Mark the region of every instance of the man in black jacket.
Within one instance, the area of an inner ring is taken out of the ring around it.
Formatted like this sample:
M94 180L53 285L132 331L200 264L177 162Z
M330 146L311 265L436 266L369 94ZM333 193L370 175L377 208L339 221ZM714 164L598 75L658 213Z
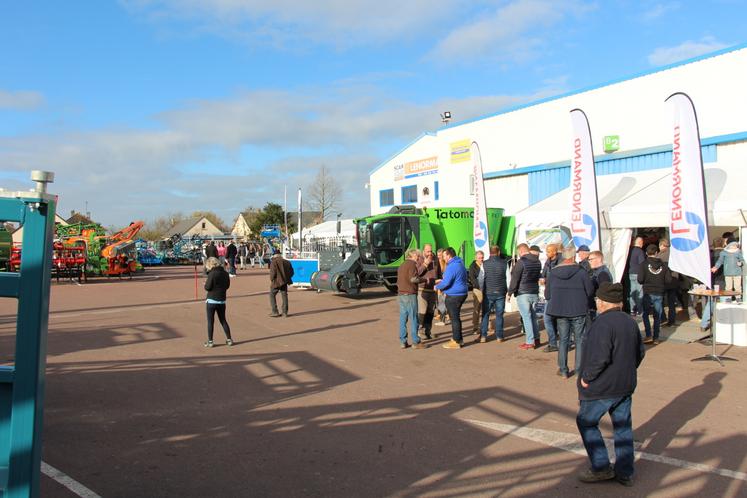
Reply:
M562 250L563 262L549 272L545 288L545 296L549 303L547 313L557 319L557 329L559 337L558 354L558 375L567 379L573 374L568 370L567 361L569 346L569 333L573 334L576 343L575 364L575 369L578 370L582 353L589 298L594 292L592 282L587 272L580 265L575 263L575 248L571 245Z
M507 289L506 273L507 269L507 261L500 256L500 249L497 245L490 248L490 257L483 262L484 276L484 284L483 311L481 326L481 342L486 342L491 311L495 309L495 329L496 339L499 343L504 341L504 320L505 300Z
M591 468L581 473L578 478L583 482L593 482L614 479L626 486L632 486L634 469L634 444L631 413L632 395L637 385L637 369L645 354L637 324L629 315L621 311L623 289L621 284L602 283L597 293L596 301L599 314L593 324L586 339L577 383L580 405L576 420L579 431L591 463ZM616 458L614 469L610 465L607 450L598 427L600 420L605 413L610 413L613 426Z
M516 296L516 301L526 333L526 341L518 347L524 350L539 348L539 330L534 306L538 302L539 282L542 267L538 257L530 252L528 244L522 243L517 246L517 253L519 258L513 266L511 273L511 282L508 291L508 299L510 300L512 296Z
M657 256L658 250L657 245L651 244L646 248L646 253L647 257L641 265L638 271L638 282L642 284L643 292L643 297L642 301L643 309L643 321L647 343L659 344L660 324L663 312L663 296L667 287L671 280L671 274L666 263L662 262ZM653 310L653 339L649 315Z
M236 245L234 241L232 240L227 247L226 256L227 260L229 264L229 276L232 278L236 276L236 259L238 255L238 250Z

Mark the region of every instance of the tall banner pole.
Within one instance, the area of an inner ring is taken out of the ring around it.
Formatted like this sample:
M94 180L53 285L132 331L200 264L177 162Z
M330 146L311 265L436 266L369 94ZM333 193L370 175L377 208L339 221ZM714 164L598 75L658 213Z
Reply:
M480 150L477 142L473 141L471 145L471 155L473 159L473 171L474 193L475 200L473 222L473 240L475 252L480 250L489 257L489 237L486 206L485 199L485 194L482 164Z
M292 242L290 239L290 235L288 229L288 212L287 205L288 207L287 200L287 185L284 185L284 221L285 235L286 241L289 246Z
M669 211L670 251L669 265L671 270L697 279L710 288L711 284L710 257L707 236L708 225L703 165L697 117L693 102L687 94L677 92L665 100L670 103L673 114L673 146Z
M580 109L574 109L570 111L573 137L572 148L570 194L570 225L573 242L576 247L587 245L592 251L601 249L598 200L595 167L589 122L584 112Z
M299 244L299 254L303 252L302 241L303 241L302 236L302 231L303 227L302 222L302 191L300 187L298 189L298 196L297 200L298 204L298 222Z

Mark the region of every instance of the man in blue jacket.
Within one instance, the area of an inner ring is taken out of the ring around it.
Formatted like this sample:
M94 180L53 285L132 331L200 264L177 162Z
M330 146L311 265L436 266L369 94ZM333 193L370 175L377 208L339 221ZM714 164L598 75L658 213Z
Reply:
M632 486L634 469L634 444L631 413L632 397L637 384L637 369L643 359L645 353L639 329L635 320L621 310L623 295L622 284L601 283L596 295L598 315L589 332L585 343L577 382L580 404L576 422L592 467L578 475L580 481L587 483L613 479L626 486ZM600 419L608 412L612 419L616 460L613 468L610 463L606 448L598 427Z
M461 308L466 299L468 292L468 278L467 271L461 259L456 256L456 252L452 247L448 247L443 251L443 255L446 262L446 266L442 280L437 281L435 289L440 290L446 296L445 301L446 307L451 321L452 331L452 339L447 343L442 346L447 349L459 349L463 343L462 334L462 325L460 317Z
M547 313L556 319L559 338L557 375L567 379L574 374L568 370L567 359L569 347L569 332L574 335L576 347L575 360L575 370L578 370L583 349L584 332L588 309L589 298L594 294L593 284L586 270L579 264L575 263L576 250L572 244L562 250L562 263L551 270L546 281L545 296L549 303Z

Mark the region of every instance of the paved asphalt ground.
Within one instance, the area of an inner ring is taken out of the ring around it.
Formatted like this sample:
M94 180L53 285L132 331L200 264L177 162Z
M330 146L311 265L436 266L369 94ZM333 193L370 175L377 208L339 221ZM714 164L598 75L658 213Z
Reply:
M237 345L225 348L221 330L216 329L217 348L204 349L205 327L202 276L196 301L193 267L149 269L131 281L95 280L82 286L67 282L53 284L49 336L43 461L101 496L153 497L312 496L324 497L503 496L747 496L747 433L745 425L747 350L719 346L741 361L722 367L715 363L689 361L710 351L707 345L663 343L647 350L633 404L634 429L640 452L634 489L611 482L585 486L575 478L587 465L575 426L577 403L575 381L557 378L555 354L518 350L519 336L504 343L472 344L470 335L463 350L445 350L439 346L451 335L447 327L437 328L438 336L427 350L399 350L396 298L373 288L359 298L297 290L290 291L291 317L268 318L267 270L242 270L229 291L228 316ZM15 310L11 301L0 302L0 362L12 359ZM77 496L55 480L42 476L42 496ZM507 320L509 334L518 333L516 313ZM608 421L603 430L610 437Z

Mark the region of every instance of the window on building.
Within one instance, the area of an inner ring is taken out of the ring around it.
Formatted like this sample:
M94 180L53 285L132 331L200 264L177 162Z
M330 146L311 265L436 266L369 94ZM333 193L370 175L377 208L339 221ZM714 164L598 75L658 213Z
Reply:
M439 183L438 181L434 181L434 200L439 200Z
M418 193L416 184L415 185L402 187L402 204L412 204L417 202L417 197Z
M392 189L380 190L380 206L390 206L394 205L394 190Z
M206 229L206 222L202 222L202 229Z

